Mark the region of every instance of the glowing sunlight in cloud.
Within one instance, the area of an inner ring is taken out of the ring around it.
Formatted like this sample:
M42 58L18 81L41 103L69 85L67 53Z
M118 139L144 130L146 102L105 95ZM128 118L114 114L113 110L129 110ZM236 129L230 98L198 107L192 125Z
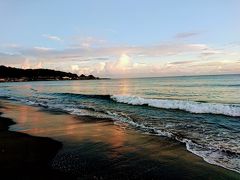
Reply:
M106 63L105 66L105 70L110 73L114 73L114 72L118 74L119 74L123 73L131 68L132 64L129 56L125 54L122 54L120 58L116 61Z

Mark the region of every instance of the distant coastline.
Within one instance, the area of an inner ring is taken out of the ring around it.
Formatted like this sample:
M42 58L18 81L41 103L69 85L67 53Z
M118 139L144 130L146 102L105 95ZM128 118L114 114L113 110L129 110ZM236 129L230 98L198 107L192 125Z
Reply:
M79 76L76 74L75 74L68 72L59 71L48 69L24 69L18 68L8 67L1 65L0 68L0 82L18 82L37 81L47 81L66 80L95 80L108 79L106 78L101 78L91 75L85 76L87 75L82 74Z

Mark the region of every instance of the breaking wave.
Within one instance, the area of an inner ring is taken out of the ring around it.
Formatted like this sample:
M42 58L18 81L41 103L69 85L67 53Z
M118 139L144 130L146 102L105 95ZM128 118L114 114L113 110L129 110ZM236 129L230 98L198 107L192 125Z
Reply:
M32 97L28 99L19 97L0 96L0 98L15 100L26 103L26 104L39 106L51 110L64 112L79 116L92 116L98 118L107 118L112 119L114 123L124 127L126 124L136 128L142 132L152 134L152 135L163 136L176 140L185 144L187 150L202 158L208 163L217 165L236 172L240 173L240 156L239 145L236 146L236 139L239 139L237 133L231 135L230 137L226 134L217 138L214 137L219 135L213 130L205 132L203 130L208 128L206 123L202 126L200 131L196 128L198 124L187 129L182 128L177 130L178 121L174 126L169 128L163 124L151 124L150 119L139 120L130 114L124 111L119 111L119 109L99 109L90 103L86 103L88 99L93 99L98 102L101 101L103 106L108 103L123 103L133 105L144 105L158 108L169 109L175 109L187 111L193 113L201 113L220 114L230 116L240 117L240 106L236 105L204 102L199 102L178 100L156 99L148 99L135 96L112 95L91 95L68 93L54 93L52 94L42 94L43 96ZM206 140L206 141L197 140L193 137L202 133L202 138ZM187 131L195 131L195 136L190 133L184 133ZM207 132L212 132L208 137ZM222 138L230 138L226 141ZM77 100L82 99L82 102ZM194 120L191 125L194 125ZM227 133L228 131L223 132Z
M218 114L237 117L240 117L240 106L236 105L229 104L211 103L207 103L191 101L177 100L154 99L147 99L135 96L111 95L111 99L115 101L120 103L124 103L132 105L145 105L153 107L161 108L166 109L175 109L187 111L193 113L203 113Z

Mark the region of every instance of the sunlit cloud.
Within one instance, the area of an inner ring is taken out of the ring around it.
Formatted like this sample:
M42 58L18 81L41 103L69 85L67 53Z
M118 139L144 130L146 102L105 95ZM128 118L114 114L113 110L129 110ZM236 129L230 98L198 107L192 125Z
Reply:
M239 73L240 71L238 67L240 54L238 50L230 50L222 48L215 48L206 44L192 43L186 43L172 42L155 45L141 46L133 46L127 45L123 46L103 45L99 45L103 42L89 38L89 46L84 46L80 45L75 47L71 46L62 50L41 46L37 46L32 48L16 47L9 47L9 52L4 52L0 53L0 63L11 66L26 68L41 68L41 67L73 72L79 74L92 74L103 77L128 77L151 76L185 75L198 74L231 73Z
M34 62L29 59L25 59L21 65L21 68L26 69L36 69L43 68L43 63L41 62Z
M28 56L34 56L37 58L42 58L51 59L51 61L62 59L68 60L85 58L89 59L89 57L102 58L110 57L114 56L116 57L124 53L132 56L155 57L173 56L176 55L194 53L204 53L205 51L209 51L213 52L215 49L211 48L204 44L193 44L171 43L166 43L164 44L149 46L124 46L102 47L95 47L87 48L80 47L72 48L68 48L61 50L56 50L52 48L46 47L23 48L13 49L17 52L23 55Z

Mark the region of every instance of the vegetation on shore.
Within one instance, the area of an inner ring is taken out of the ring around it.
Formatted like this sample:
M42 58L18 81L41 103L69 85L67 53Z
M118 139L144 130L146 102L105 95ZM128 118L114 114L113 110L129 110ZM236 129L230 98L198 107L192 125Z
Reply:
M31 81L51 80L95 80L100 78L90 75L87 76L83 74L79 76L76 74L75 74L68 72L59 71L48 69L22 69L18 68L8 67L1 65L0 68L0 82L12 82Z

